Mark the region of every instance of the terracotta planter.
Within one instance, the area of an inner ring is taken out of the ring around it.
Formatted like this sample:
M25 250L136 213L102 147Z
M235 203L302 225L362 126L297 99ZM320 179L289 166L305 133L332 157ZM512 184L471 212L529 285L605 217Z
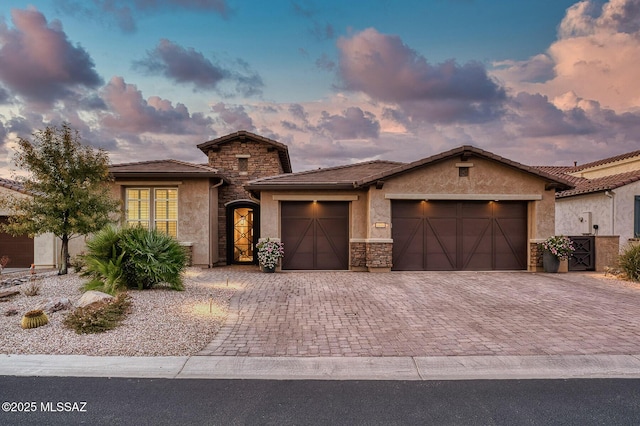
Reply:
M549 273L557 273L559 269L560 265L560 259L548 251L543 252L543 264L544 272Z

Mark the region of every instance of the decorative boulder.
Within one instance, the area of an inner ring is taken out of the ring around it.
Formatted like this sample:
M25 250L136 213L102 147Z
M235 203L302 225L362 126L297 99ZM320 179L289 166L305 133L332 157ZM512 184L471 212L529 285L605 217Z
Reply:
M92 290L84 293L81 297L76 303L76 307L85 307L92 304L105 301L110 301L114 299L114 296L98 291Z
M34 309L39 309L44 311L48 313L53 313L62 310L70 309L72 306L71 301L67 298L60 298L58 299L49 299L38 304Z

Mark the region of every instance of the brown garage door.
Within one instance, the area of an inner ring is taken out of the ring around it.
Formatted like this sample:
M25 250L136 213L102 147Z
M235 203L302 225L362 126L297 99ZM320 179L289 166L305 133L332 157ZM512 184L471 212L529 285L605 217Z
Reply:
M22 268L29 267L34 261L34 240L26 236L22 236L14 237L6 233L0 232L0 257L5 255L9 257L10 261L7 267L12 268ZM0 223L5 224L8 219L4 216L0 216Z
M392 206L393 270L519 270L526 269L527 238L527 206L525 202L425 201L393 201Z
M348 269L349 225L349 206L347 202L281 202L281 216L282 240L284 244L285 254L282 264L282 269L299 270L343 270Z

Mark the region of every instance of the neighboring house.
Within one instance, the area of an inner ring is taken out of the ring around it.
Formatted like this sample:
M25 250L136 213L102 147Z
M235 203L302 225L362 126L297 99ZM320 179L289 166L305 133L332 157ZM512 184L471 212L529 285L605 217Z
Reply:
M573 235L620 236L620 247L621 251L629 241L640 236L640 150L581 165L562 167L539 167L538 169L570 180L576 187L558 192L556 196L556 234L575 236Z
M6 266L9 268L29 268L33 263L39 268L45 268L54 267L57 263L57 251L56 238L51 234L46 234L32 238L26 235L18 236L15 237L0 231L0 257L6 255L10 258L10 263ZM0 196L9 196L28 197L29 195L24 189L21 183L13 180L0 178ZM12 212L0 204L0 223L6 223Z
M285 245L285 255L281 267L290 270L343 270L366 271L411 270L540 270L537 244L555 233L555 192L573 189L573 184L563 176L520 164L472 146L464 146L408 164L386 161L374 161L302 172L293 173L286 145L244 130L197 145L208 158L207 165L171 160L161 160L111 165L110 170L115 180L112 194L123 204L122 223L162 229L190 248L192 265L208 267L231 264L257 264L256 246L260 238L280 239Z

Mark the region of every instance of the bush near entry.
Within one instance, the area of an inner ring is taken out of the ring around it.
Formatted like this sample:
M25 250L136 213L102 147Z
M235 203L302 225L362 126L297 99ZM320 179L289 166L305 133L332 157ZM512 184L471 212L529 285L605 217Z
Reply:
M117 229L113 227L107 227L100 231L87 244L87 252L84 256L85 268L82 274L92 279L84 286L88 290L99 290L113 295L118 291L128 288L149 289L160 283L167 283L172 289L183 290L182 273L185 267L186 255L182 247L173 237L156 230L149 230L139 227Z

